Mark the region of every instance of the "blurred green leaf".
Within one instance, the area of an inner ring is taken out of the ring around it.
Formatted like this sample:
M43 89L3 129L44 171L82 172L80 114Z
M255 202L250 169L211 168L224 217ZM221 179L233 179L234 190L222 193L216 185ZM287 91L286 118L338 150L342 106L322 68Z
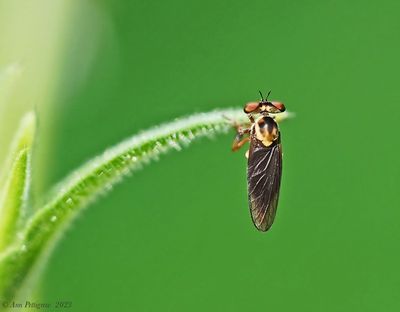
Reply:
M35 117L33 113L29 113L22 121L20 128L13 143L12 152L10 158L14 161L10 161L11 167L2 189L0 203L0 252L2 251L16 239L18 230L21 225L22 219L26 214L28 195L30 183L31 161L31 153L35 130Z

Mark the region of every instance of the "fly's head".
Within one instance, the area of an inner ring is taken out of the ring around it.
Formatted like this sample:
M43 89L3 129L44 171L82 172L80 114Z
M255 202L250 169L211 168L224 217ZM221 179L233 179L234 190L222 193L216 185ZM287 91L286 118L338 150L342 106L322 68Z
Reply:
M269 116L269 114L275 114L284 112L286 110L284 105L282 102L272 101L268 101L268 96L269 96L271 92L270 90L266 98L264 99L262 94L260 91L261 99L259 102L251 102L247 103L244 107L244 112L247 114L256 114L258 113L264 116Z
M267 101L260 103L260 113L266 115L271 114L269 113L275 114L284 112L286 110L284 104L281 102L274 101L268 102L270 101Z

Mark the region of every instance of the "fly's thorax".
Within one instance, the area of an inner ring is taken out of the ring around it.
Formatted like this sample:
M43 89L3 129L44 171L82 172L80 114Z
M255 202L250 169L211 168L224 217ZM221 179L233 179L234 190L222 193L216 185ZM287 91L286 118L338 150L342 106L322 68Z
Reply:
M273 118L266 116L260 116L255 122L253 126L253 130L257 139L262 142L263 145L268 147L269 146L276 140L278 139L279 135L279 131L277 123L275 122Z

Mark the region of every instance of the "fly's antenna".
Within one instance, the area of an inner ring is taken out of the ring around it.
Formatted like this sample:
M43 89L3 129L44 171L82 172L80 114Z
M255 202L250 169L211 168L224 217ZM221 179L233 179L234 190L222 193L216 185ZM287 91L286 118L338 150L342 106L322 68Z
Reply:
M270 90L267 95L266 99L265 100L267 101L269 96L271 92L271 90Z
M260 90L259 93L261 97L261 101L265 101L264 100L263 96Z

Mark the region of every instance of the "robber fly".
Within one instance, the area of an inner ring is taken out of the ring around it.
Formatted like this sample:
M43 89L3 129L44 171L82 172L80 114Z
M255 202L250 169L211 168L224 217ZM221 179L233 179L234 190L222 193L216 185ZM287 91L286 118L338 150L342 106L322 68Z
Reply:
M269 92L265 100L260 91L261 101L257 102L249 102L244 107L244 111L248 116L250 122L247 129L237 124L234 125L237 133L232 146L233 151L239 150L245 143L250 141L250 147L246 154L248 161L247 175L248 185L248 198L250 211L253 223L259 231L267 231L273 224L276 213L278 202L282 170L282 156L281 137L278 125L271 114L277 114L285 111L285 107L283 103L279 102L268 101Z

